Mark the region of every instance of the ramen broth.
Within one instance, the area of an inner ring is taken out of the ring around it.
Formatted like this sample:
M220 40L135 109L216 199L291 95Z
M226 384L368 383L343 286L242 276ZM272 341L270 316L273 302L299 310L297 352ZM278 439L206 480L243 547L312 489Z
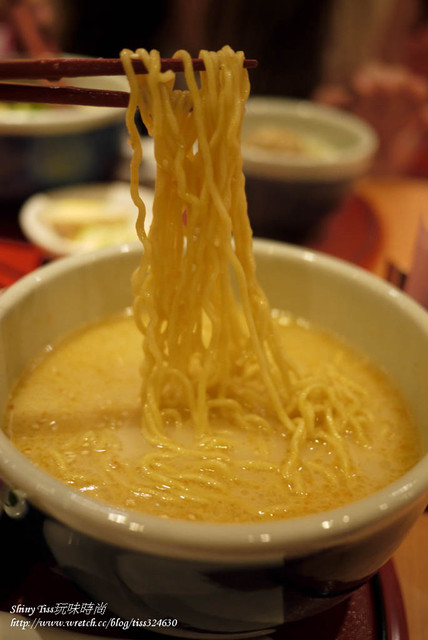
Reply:
M287 437L279 431L270 434L229 432L227 424L213 424L219 434L227 433L229 445L227 452L222 451L220 438L217 465L210 459L203 470L212 488L211 500L201 505L192 493L192 484L183 485L180 500L170 500L167 477L160 481L158 495L154 497L145 485L144 455L156 448L144 441L140 424L141 391L139 370L141 357L140 337L130 312L107 319L79 331L53 347L49 346L31 365L16 385L7 408L5 430L16 447L42 469L86 495L126 508L167 517L224 522L249 521L300 516L327 510L365 497L398 478L416 462L420 453L417 432L399 395L387 378L364 357L334 337L302 321L277 313L286 352L306 371L318 371L333 360L338 369L367 391L365 400L374 419L376 432L370 435L370 444L358 442L358 438L350 434L346 445L350 447L353 469L345 475L335 462L328 443L314 440L307 443L302 457L321 456L324 468L318 473L306 475L302 464L302 485L298 489L279 473L277 466L288 446ZM172 418L167 428L169 436L185 448L195 445L195 429L181 426L177 429ZM222 461L231 456L238 460L269 460L272 465L261 469L238 463L229 469ZM182 454L173 462L187 473L192 472L192 457Z

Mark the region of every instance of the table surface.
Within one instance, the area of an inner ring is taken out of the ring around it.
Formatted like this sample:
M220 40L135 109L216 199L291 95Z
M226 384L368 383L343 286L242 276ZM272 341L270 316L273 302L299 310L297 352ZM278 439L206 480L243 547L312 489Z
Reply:
M426 640L428 636L428 513L424 513L417 522L394 556L394 561L401 587L408 623L410 640Z
M409 271L412 261L413 248L420 215L428 208L428 180L413 179L375 178L366 178L355 185L354 196L366 206L366 213L373 217L370 222L370 232L375 238L366 238L368 245L367 253L361 265L381 277L386 277L387 262L391 261L403 271ZM401 586L408 622L410 640L426 640L428 636L428 512L425 512L419 519L406 539L394 555L394 560ZM10 225L6 228L4 219L0 220L0 236L10 236ZM346 215L337 227L341 234L346 233ZM315 247L323 250L323 245L321 240ZM363 238L365 231L360 229ZM343 236L338 239L343 241Z

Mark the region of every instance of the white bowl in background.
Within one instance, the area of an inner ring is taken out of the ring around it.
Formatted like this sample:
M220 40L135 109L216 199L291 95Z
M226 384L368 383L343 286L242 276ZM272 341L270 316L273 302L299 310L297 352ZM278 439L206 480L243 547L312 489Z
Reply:
M377 137L372 128L360 119L346 112L309 101L270 97L249 98L244 122L242 139L243 145L244 169L247 175L264 176L271 179L301 181L335 181L341 179L352 179L368 170L377 147ZM262 137L257 145L251 140L254 133L262 129L270 131L277 129L279 140L268 140L264 146ZM281 134L282 130L296 135L296 142L302 142L297 149L286 139L282 147Z
M314 234L324 217L338 207L350 192L354 181L369 171L378 145L377 136L371 127L355 116L314 102L272 97L257 97L249 99L243 125L242 140L243 166L246 179L246 187L250 219L255 235L293 241L301 241Z

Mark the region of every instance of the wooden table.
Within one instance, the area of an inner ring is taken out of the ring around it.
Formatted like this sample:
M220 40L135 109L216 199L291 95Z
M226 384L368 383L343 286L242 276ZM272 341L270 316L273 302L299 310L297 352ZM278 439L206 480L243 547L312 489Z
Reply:
M410 640L427 640L428 636L428 513L424 513L420 518L394 556L394 561L400 583L406 611Z
M428 180L413 179L379 178L367 178L356 185L355 192L370 208L376 220L379 238L379 243L369 269L380 276L385 278L387 262L391 261L404 271L409 271L412 263L415 240L421 215L428 216Z

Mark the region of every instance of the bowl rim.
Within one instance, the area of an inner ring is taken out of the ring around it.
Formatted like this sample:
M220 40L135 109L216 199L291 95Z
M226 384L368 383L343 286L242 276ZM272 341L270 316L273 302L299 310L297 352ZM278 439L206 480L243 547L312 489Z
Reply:
M359 501L325 512L294 519L260 523L218 524L166 519L134 512L91 499L77 492L37 467L15 448L4 433L0 430L0 466L6 482L17 488L32 504L79 532L126 549L170 557L214 562L255 564L286 557L290 558L347 543L359 537L362 531L374 533L402 514L424 509L428 492L428 453L403 476L383 489ZM282 254L293 262L310 262L348 280L357 281L406 311L424 332L428 341L428 315L420 305L388 283L358 267L314 251L268 240L254 240L255 253ZM100 260L108 261L123 254L139 255L141 248L139 242L105 248L95 252L70 256L43 266L16 283L0 297L0 317L41 283L57 278L71 269L87 269Z
M277 179L292 179L296 181L336 182L348 180L364 173L370 166L379 144L378 137L373 128L359 117L339 109L308 100L270 96L255 96L248 99L242 138L242 148L244 171L249 176ZM355 144L350 148L337 153L334 157L327 159L320 159L307 156L296 157L285 153L276 152L245 144L245 128L251 117L262 117L293 117L305 122L317 122L339 131L343 130L355 135Z

